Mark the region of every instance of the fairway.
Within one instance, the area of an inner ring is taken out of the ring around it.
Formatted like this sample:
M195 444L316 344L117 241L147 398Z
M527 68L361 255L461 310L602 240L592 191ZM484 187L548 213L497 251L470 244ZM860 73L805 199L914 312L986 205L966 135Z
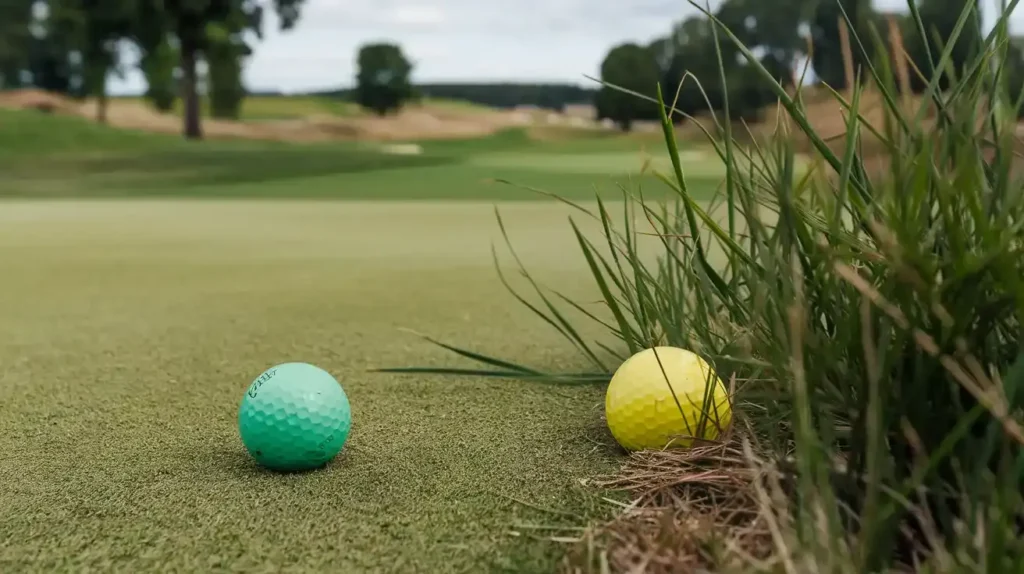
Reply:
M492 380L368 373L373 367L459 364L453 356L398 330L405 327L543 368L566 370L584 367L570 348L505 293L492 267L489 243L499 235L490 203L96 201L6 202L0 210L0 258L6 274L0 305L0 389L0 500L5 501L0 536L0 571L41 570L305 571L414 572L550 571L564 548L532 525L578 526L603 507L577 481L613 469L614 461L600 416L603 393L597 387L565 388ZM308 474L278 475L258 469L246 455L236 431L237 408L247 384L266 367L286 361L312 362L334 373L348 393L353 409L353 431L340 457L325 469ZM542 279L571 293L594 295L565 219L569 209L554 203L518 202L501 207L519 254Z
M538 141L522 129L510 129L485 138L414 142L422 152L414 155L387 154L381 142L336 142L317 144L288 144L279 142L217 140L190 143L171 136L112 129L72 118L0 110L0 150L0 197L27 198L225 198L391 200L535 201L544 197L527 187L575 200L622 198L622 187L634 192L642 182L646 197L664 196L673 192L650 173L640 174L649 156L652 168L671 174L672 164L660 147L642 154L642 145L632 136L581 133L559 141ZM721 161L708 147L691 145L679 153L691 192L701 198L709 197L725 178Z

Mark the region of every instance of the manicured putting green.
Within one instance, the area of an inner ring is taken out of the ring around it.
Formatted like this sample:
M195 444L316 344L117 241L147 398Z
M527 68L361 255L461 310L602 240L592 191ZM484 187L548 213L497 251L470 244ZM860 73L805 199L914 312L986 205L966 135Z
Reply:
M0 571L94 570L420 572L551 571L565 546L533 538L557 533L528 525L575 525L605 506L577 481L615 468L605 445L613 444L600 419L602 392L597 388L564 388L500 381L367 373L374 366L461 364L452 356L397 330L406 327L545 368L575 370L583 366L568 346L504 292L491 265L490 241L499 238L491 204L447 203L98 201L6 202L0 210L0 260L5 274L0 320L0 501ZM353 428L341 456L325 471L281 476L259 469L246 453L237 434L237 408L248 383L267 367L286 361L305 361L328 369L343 385L351 401ZM502 207L520 255L541 278L571 294L595 297L565 217L572 209L552 202L520 203ZM542 512L528 505L576 515Z

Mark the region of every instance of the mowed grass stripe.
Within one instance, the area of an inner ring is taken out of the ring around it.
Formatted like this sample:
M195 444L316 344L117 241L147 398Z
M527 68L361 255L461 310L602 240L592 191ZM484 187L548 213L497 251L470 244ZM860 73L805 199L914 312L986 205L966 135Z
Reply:
M521 571L549 571L561 552L560 545L507 534L521 522L578 525L598 504L576 480L609 470L613 466L600 416L601 389L550 387L499 381L368 374L371 367L411 364L452 364L450 355L396 330L405 326L449 340L473 340L478 347L548 369L579 369L581 360L503 292L491 265L489 246L497 232L490 204L184 202L93 202L7 202L0 211L0 260L7 269L0 321L0 389L0 499L7 501L0 531L0 570L249 570L260 568L378 572L483 572L501 566ZM261 471L245 456L234 423L239 398L249 380L271 363L306 360L329 369L344 384L353 404L354 430L341 458L326 471L284 477ZM503 209L521 256L547 280L571 293L590 292L564 220L569 208L550 203L518 203ZM515 503L516 499L581 517L550 514Z

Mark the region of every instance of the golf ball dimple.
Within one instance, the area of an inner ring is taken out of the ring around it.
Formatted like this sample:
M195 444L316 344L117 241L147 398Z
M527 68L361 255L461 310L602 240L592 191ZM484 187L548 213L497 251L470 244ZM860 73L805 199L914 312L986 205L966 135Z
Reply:
M307 470L323 466L339 453L347 439L351 426L351 412L347 395L336 379L323 369L307 363L283 363L269 368L253 380L244 394L238 413L239 434L248 453L262 466L275 470L288 471Z
M731 421L731 410L725 386L707 363L695 353L677 347L655 347L638 352L625 361L615 372L606 391L606 417L609 430L620 445L629 450L661 449L667 447L690 446L693 437L712 440L718 437L719 431L727 428ZM703 410L706 414L706 420L702 430L699 424ZM715 385L708 398L707 388L709 383Z

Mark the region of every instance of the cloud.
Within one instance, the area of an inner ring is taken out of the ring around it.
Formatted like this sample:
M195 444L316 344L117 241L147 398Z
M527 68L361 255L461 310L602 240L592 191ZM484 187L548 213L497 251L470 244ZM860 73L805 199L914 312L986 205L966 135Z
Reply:
M445 14L439 7L432 5L402 5L392 9L391 16L397 25L414 26L420 26L430 28L443 24L445 21Z

